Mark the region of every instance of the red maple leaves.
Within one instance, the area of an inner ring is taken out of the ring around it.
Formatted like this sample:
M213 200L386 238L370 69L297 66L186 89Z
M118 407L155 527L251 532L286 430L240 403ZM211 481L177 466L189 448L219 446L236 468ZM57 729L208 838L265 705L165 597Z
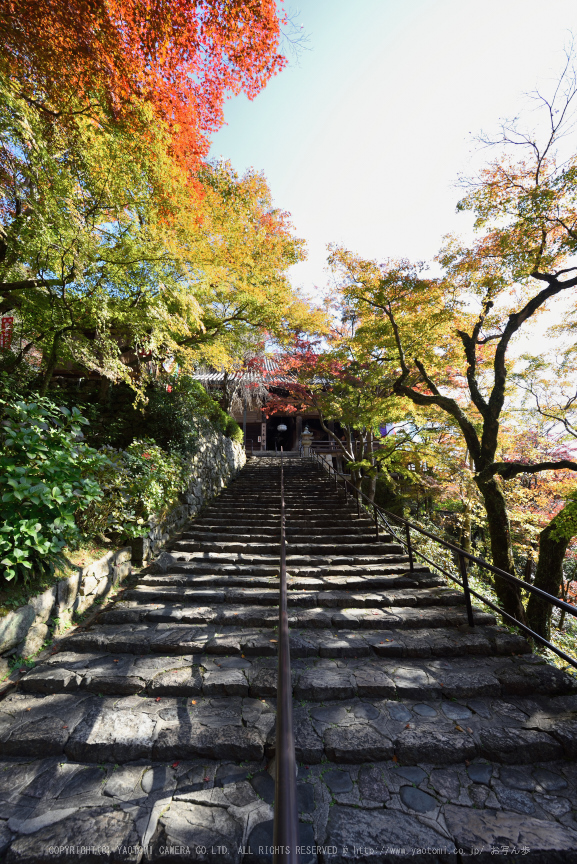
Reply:
M155 116L169 127L175 157L188 165L195 165L209 151L208 135L222 124L224 98L243 91L252 99L273 75L287 63L278 51L280 22L274 0L65 0L7 0L0 12L0 38L4 47L0 66L7 75L17 79L26 98L57 114L78 108L78 101L89 106L99 102L106 105L114 119L130 115L131 106L150 103Z

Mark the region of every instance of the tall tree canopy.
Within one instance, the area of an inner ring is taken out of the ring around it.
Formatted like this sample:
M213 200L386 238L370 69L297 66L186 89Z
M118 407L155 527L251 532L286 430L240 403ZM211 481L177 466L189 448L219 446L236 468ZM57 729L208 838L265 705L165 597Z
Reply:
M71 0L63 3L50 0L6 0L0 7L1 72L16 82L24 98L51 116L105 110L116 119L137 114L142 101L151 104L155 118L162 121L168 129L174 154L188 165L196 164L208 151L210 133L223 124L222 106L227 95L244 91L251 99L286 62L279 52L280 22L275 0Z
M418 419L394 398L392 387L395 377L390 368L386 354L373 342L365 341L350 306L341 303L333 310L332 323L323 340L297 337L278 358L280 378L276 392L264 407L268 415L310 410L318 412L321 426L346 463L356 486L360 488L363 477L368 479L366 491L373 499L379 471L386 471L401 452L412 448L412 442L419 432ZM333 420L338 420L340 427L339 434L334 429Z
M284 271L303 256L303 243L293 236L287 214L274 208L265 178L252 170L240 179L228 164L204 165L193 174L202 194L194 196L167 151L160 126L151 140L134 139L122 126L106 130L84 115L76 118L74 131L52 123L21 99L11 84L0 77L1 117L0 186L0 311L15 310L20 353L39 348L44 356L44 390L57 363L71 361L111 379L134 377L129 369L143 354L160 360L170 355L188 366L202 360L224 366L245 347L251 331L266 332L282 341L288 330L303 327L310 313L310 306L293 292Z
M396 377L392 388L398 395L434 415L446 414L462 435L475 468L475 480L485 506L494 564L510 573L515 573L510 522L503 482L520 475L528 475L547 470L577 470L577 462L563 453L537 462L500 458L501 429L510 389L508 377L513 365L508 353L513 340L552 300L577 286L575 255L577 251L577 156L563 152L565 136L574 123L573 105L577 98L577 80L569 61L550 100L536 93L537 103L545 113L545 122L534 132L525 130L517 123L505 124L493 142L496 155L468 185L468 193L458 206L475 212L477 239L467 246L450 237L438 258L445 271L441 278L427 279L407 263L366 261L342 248L334 247L330 260L341 279L345 296L362 323L361 328L375 344L387 349ZM503 579L496 579L496 589L505 610L523 622L525 615L518 587Z
M293 236L287 214L274 208L265 178L253 170L240 179L228 165L205 164L209 133L221 124L224 97L242 89L252 97L285 62L278 52L280 21L274 0L188 0L166 3L100 1L62 5L36 0L10 0L0 8L0 30L7 48L0 61L0 310L15 312L17 355L7 360L21 360L27 351L41 352L44 391L57 364L70 362L109 378L133 381L143 357L160 361L170 356L189 367L200 360L226 366L267 334L282 340L289 330L303 327L312 310L290 287L285 270L303 256L303 243Z

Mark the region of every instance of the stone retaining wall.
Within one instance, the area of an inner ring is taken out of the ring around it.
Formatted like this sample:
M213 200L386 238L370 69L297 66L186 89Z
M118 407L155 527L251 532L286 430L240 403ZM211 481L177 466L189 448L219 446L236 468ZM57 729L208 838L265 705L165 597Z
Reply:
M61 579L41 594L31 598L28 604L19 608L0 619L0 654L15 654L26 658L39 651L50 633L49 620L55 632L61 632L69 627L73 615L90 609L96 601L101 601L131 573L131 547L126 547L107 553L100 559L81 568L67 578Z
M0 680L8 672L7 655L30 656L38 652L50 633L49 621L56 635L69 627L74 613L81 613L102 602L132 571L132 563L140 566L158 553L169 538L199 512L204 503L219 493L246 463L244 448L207 425L203 432L198 450L188 463L189 484L180 504L171 510L163 520L150 520L148 534L132 541L131 545L108 553L98 560L78 569L70 576L57 582L43 593L30 599L29 603L0 618Z
M241 469L247 460L243 446L215 431L212 427L207 425L204 429L198 449L189 462L188 469L189 482L187 490L182 496L182 504L176 507L161 521L151 520L148 534L131 542L134 563L141 565L158 554L170 535L181 528L187 521L197 515L204 503L218 494Z

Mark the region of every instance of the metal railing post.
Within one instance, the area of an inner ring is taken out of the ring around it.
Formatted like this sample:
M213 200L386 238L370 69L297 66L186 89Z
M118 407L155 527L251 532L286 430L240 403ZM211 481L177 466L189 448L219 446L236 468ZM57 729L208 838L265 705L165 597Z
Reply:
M373 510L375 529L375 536L377 542L379 539L379 529L378 524L377 509L375 504L373 502Z
M300 857L297 850L299 841L298 834L298 818L296 784L296 763L293 728L292 689L287 597L285 518L283 449L281 446L281 530L278 664L277 702L275 799L273 841L274 851L272 864L299 864Z
M357 511L357 515L359 519L360 517L360 508L359 491L360 490L356 489L356 497Z
M414 572L414 567L413 556L409 526L407 522L405 522L405 529L407 544L407 548L409 559L409 566L410 572Z
M475 625L468 580L467 565L464 556L460 553L459 558L460 572L463 585L469 626L474 627Z

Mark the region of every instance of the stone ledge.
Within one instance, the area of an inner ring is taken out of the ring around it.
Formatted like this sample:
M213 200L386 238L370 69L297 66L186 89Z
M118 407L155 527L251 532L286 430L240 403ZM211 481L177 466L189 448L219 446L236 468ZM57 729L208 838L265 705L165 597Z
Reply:
M99 559L75 570L69 577L62 579L41 594L31 598L27 605L9 613L0 620L0 655L16 654L26 658L38 652L49 634L48 621L58 619L59 623L58 629L71 620L74 613L87 611L97 599L106 597L113 586L116 587L131 571L131 547L127 546L107 553Z

